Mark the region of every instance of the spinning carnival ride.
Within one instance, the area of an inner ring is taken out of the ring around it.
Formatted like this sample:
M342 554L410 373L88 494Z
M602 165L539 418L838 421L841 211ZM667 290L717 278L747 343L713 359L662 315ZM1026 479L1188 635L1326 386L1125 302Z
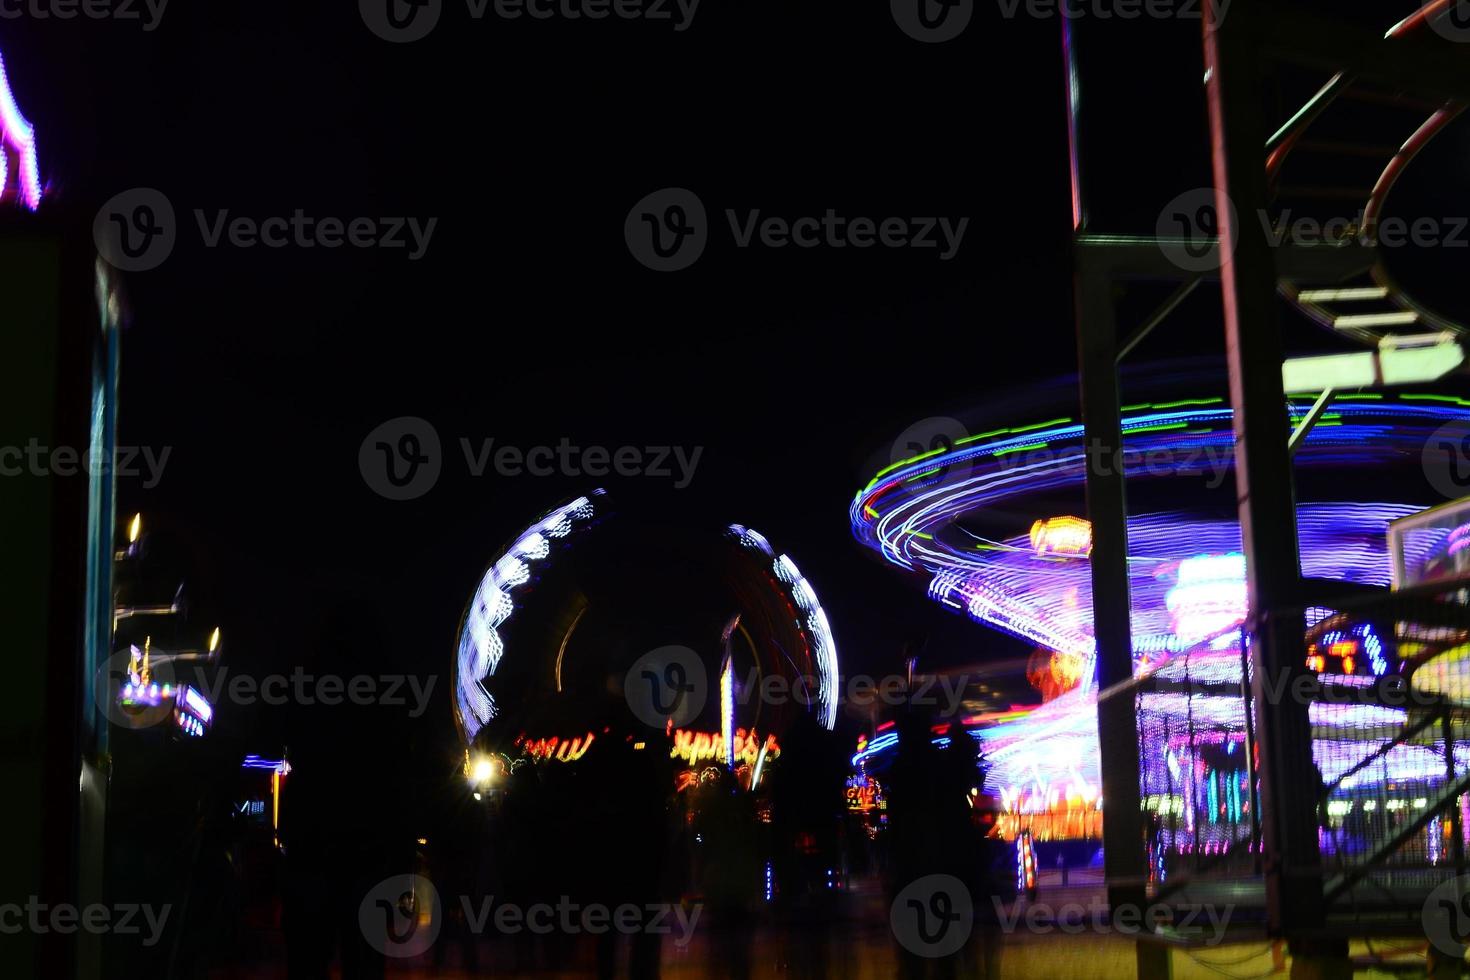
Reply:
M666 751L702 780L722 766L753 789L799 715L830 731L837 718L838 664L835 640L814 589L790 556L777 551L760 533L741 525L686 527L655 513L636 514L616 508L600 489L552 509L521 532L486 570L465 611L454 661L455 712L466 750L466 774L475 786L489 786L501 772L524 763L574 763L613 744ZM648 656L678 649L678 680L690 693L690 712L651 718L637 688ZM794 696L777 703L758 696L764 682L779 677Z
M1301 488L1296 509L1301 577L1367 588L1392 584L1388 524L1424 509L1436 496L1424 482L1436 433L1449 424L1460 437L1470 425L1470 402L1445 394L1375 392L1375 386L1413 383L1463 366L1465 326L1432 311L1405 290L1386 265L1385 202L1409 164L1463 112L1461 101L1422 101L1343 72L1331 76L1264 147L1273 221L1311 217L1327 228L1349 201L1360 216L1278 282L1281 294L1308 318L1368 351L1288 361L1285 379L1300 437L1291 439ZM1038 836L1095 836L1096 821L1055 820L1061 814L1100 810L1089 526L1082 494L1088 461L1078 420L1054 419L954 439L879 472L851 504L854 536L897 566L925 577L935 601L1038 646L1050 700L1038 707L967 720L984 746L991 790L1000 797L1010 833L1031 827ZM1136 511L1127 521L1134 684L1104 695L1131 697L1138 713L1140 781L1155 879L1165 876L1171 854L1220 852L1259 843L1247 663L1247 589L1234 490L1232 412L1223 397L1175 398L1123 407L1124 459ZM1309 706L1323 807L1323 854L1351 852L1392 837L1392 814L1426 810L1451 773L1466 772L1460 734L1435 745L1410 709L1349 696ZM1401 674L1415 691L1464 702L1467 631L1446 628L1428 642L1404 625L1308 608L1307 667L1327 691L1364 691L1385 675ZM1434 40L1429 30L1451 11L1449 0L1434 0L1387 32L1387 42ZM1405 542L1403 563L1443 562L1458 540L1452 527ZM1077 75L1070 25L1066 25L1072 124L1074 225L1086 239L1077 162ZM1437 816L1420 839L1421 856L1435 864L1448 837ZM892 748L894 738L879 737L861 746L855 765ZM1181 295L1201 279L1182 279Z
M850 510L854 531L862 542L902 568L930 573L929 594L939 602L1026 640L1081 660L1091 657L1091 588L1085 520L1039 512L1026 532L998 541L971 529L966 516L1082 487L1086 464L1081 425L1069 419L966 437L948 451L930 453L887 467L858 494ZM1129 523L1135 654L1144 657L1184 652L1212 632L1211 616L1229 616L1244 604L1242 563L1191 561L1195 557L1239 553L1239 524L1176 510L1133 517ZM1429 436L1445 424L1470 420L1470 403L1447 397L1405 395L1402 400L1370 394L1345 397L1318 422L1295 458L1301 467L1333 473L1417 461ZM1217 397L1138 406L1124 419L1125 465L1141 479L1188 478L1188 490L1233 485L1231 410ZM1320 502L1299 506L1303 575L1381 586L1390 584L1385 535L1388 521L1422 510L1425 504Z
M1087 521L1035 510L1037 501L1082 488L1086 464L1081 425L1066 419L985 433L887 468L856 496L850 512L857 538L901 568L928 576L930 597L957 611L1050 651L1055 672L1070 678L1076 686L1036 709L975 720L990 771L988 783L1017 827L1014 815L1100 807ZM1249 829L1249 809L1240 625L1246 617L1245 573L1238 522L1196 507L1136 515L1129 523L1135 674L1160 682L1137 697L1143 738L1143 793L1155 811L1185 816L1178 847L1217 847ZM1417 465L1428 437L1447 423L1470 423L1470 403L1446 395L1346 396L1316 427L1297 453L1298 467L1362 482L1364 473ZM1164 481L1182 497L1201 498L1207 485L1233 486L1231 411L1218 397L1133 406L1125 419L1125 458L1134 482ZM1389 586L1388 524L1424 508L1419 503L1305 501L1297 507L1303 575L1373 586ZM1322 731L1317 760L1327 783L1339 778L1375 746L1373 731L1401 727L1406 711L1358 704L1351 711L1314 709L1314 725ZM1325 609L1308 618L1321 625L1321 647L1338 650L1334 674L1367 679L1397 668L1390 631L1354 624L1334 632ZM1385 757L1383 771L1402 781L1443 768L1440 755L1407 745ZM1007 537L991 537L977 529L987 512L1033 512L1030 528ZM1425 561L1438 540L1427 535L1410 542L1407 561ZM891 738L872 740L854 762L893 747Z

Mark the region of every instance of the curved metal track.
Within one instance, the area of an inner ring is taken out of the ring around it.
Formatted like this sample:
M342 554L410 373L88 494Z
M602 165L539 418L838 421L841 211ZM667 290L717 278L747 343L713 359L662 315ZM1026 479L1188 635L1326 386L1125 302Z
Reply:
M1343 72L1331 78L1267 143L1267 174L1278 212L1288 208L1294 213L1324 218L1323 208L1346 224L1334 246L1359 248L1359 262L1349 262L1347 276L1334 281L1280 280L1281 293L1308 317L1336 333L1370 346L1378 346L1388 337L1405 334L1470 334L1470 328L1431 310L1400 285L1387 268L1377 235L1386 197L1418 154L1467 108L1465 102L1427 103L1402 93L1388 93L1368 87ZM1287 184L1288 161L1298 162L1307 157L1313 171L1352 159L1387 159L1372 187L1331 187ZM1352 140L1310 139L1337 107L1347 102L1372 104L1379 110L1355 120ZM1421 35L1434 19L1445 14L1455 0L1436 0L1387 31L1388 39ZM1343 202L1358 205L1353 216L1343 216Z

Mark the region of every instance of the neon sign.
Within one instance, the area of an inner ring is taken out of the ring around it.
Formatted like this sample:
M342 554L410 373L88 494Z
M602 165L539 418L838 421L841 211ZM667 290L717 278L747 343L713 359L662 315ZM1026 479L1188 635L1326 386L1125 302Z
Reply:
M848 778L845 795L847 806L850 810L866 812L876 809L886 809L886 801L882 795L881 787L878 781L868 776L859 775Z
M680 729L674 732L674 743L669 757L683 760L693 765L703 761L724 761L726 753L725 743L721 735ZM736 729L733 735L733 761L755 766L764 748L767 758L774 759L780 755L780 749L774 734L768 735L763 744L755 730Z
M207 725L212 719L213 708L209 701L193 687L186 686L182 688L184 705L191 712Z
M13 96L5 70L3 55L0 55L0 197L4 196L8 181L8 169L5 151L9 151L16 159L18 172L17 181L20 201L32 211L38 209L42 193L33 127L23 116Z
M530 739L523 734L517 737L514 743L522 748L523 753L536 761L574 762L583 757L594 740L594 734L589 731L585 736L567 739L561 739L557 737Z
M1036 521L1030 529L1029 540L1037 556L1053 555L1086 556L1090 554L1092 543L1092 526L1089 520L1069 516Z

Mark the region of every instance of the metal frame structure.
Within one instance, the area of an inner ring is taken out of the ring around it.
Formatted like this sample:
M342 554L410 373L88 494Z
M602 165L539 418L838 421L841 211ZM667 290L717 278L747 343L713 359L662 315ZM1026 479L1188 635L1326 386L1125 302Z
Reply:
M1117 464L1122 444L1118 363L1205 279L1221 283L1236 450L1237 497L1249 586L1256 732L1260 750L1262 857L1268 927L1289 939L1300 962L1343 963L1347 942L1325 930L1327 899L1317 837L1317 798L1300 789L1317 781L1306 704L1266 696L1263 679L1305 673L1303 608L1328 598L1320 589L1338 584L1303 581L1298 560L1292 459L1283 375L1284 351L1279 319L1278 292L1316 321L1355 341L1384 346L1384 330L1361 328L1339 308L1353 297L1389 301L1402 315L1381 325L1424 323L1458 341L1465 329L1424 309L1383 272L1372 240L1330 248L1276 247L1256 223L1236 216L1269 213L1272 186L1288 154L1311 149L1301 136L1348 87L1360 80L1428 98L1431 116L1392 157L1367 201L1372 216L1408 162L1470 99L1470 71L1448 46L1423 37L1423 27L1451 4L1438 0L1383 35L1260 0L1240 0L1228 5L1208 0L1204 36L1207 104L1219 239L1234 246L1214 249L1219 271L1191 275L1167 260L1157 238L1120 238L1089 233L1082 199L1075 101L1069 104L1073 171L1075 293L1083 421L1088 442L1087 503L1093 530L1091 555L1098 678L1106 873L1110 904L1142 902L1147 870L1139 786L1138 722L1134 714L1127 551L1125 475ZM1262 76L1271 61L1329 70L1333 80L1275 135L1266 132L1260 111ZM1114 286L1129 280L1180 281L1179 289L1134 334L1119 338ZM1139 944L1139 976L1168 976L1167 958L1159 948ZM1376 285L1336 296L1319 284L1345 284L1371 274ZM1069 29L1066 44L1070 91L1075 100L1076 54ZM1325 391L1317 416L1332 397Z

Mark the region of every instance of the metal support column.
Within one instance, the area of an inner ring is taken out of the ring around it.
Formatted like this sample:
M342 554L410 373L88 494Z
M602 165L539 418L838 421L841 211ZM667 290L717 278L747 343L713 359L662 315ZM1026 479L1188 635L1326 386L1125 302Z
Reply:
M1292 467L1287 444L1289 421L1279 366L1284 360L1273 250L1255 216L1265 212L1268 201L1263 153L1267 135L1261 124L1260 28L1263 0L1237 0L1223 17L1224 0L1209 0L1213 15L1204 17L1207 91L1217 211L1221 236L1221 271L1231 399L1234 410L1235 462L1239 515L1248 572L1254 694L1259 750L1268 921L1273 929L1288 934L1300 963L1335 961L1339 951L1300 940L1320 930L1325 919L1314 788L1321 784L1313 760L1307 705L1289 697L1268 698L1268 690L1291 690L1269 682L1304 673L1304 617L1299 607L1300 573Z
M1109 906L1114 909L1126 904L1140 909L1146 906L1147 842L1140 796L1138 731L1132 680L1132 652L1128 574L1125 481L1122 456L1121 404L1116 363L1118 346L1111 278L1089 262L1088 245L1076 246L1076 314L1087 471L1086 482L1087 510L1092 526L1091 576L1092 580L1101 781L1105 810L1103 822L1105 874ZM1162 980L1169 976L1169 950L1160 944L1141 942L1136 947L1138 976L1143 980Z

